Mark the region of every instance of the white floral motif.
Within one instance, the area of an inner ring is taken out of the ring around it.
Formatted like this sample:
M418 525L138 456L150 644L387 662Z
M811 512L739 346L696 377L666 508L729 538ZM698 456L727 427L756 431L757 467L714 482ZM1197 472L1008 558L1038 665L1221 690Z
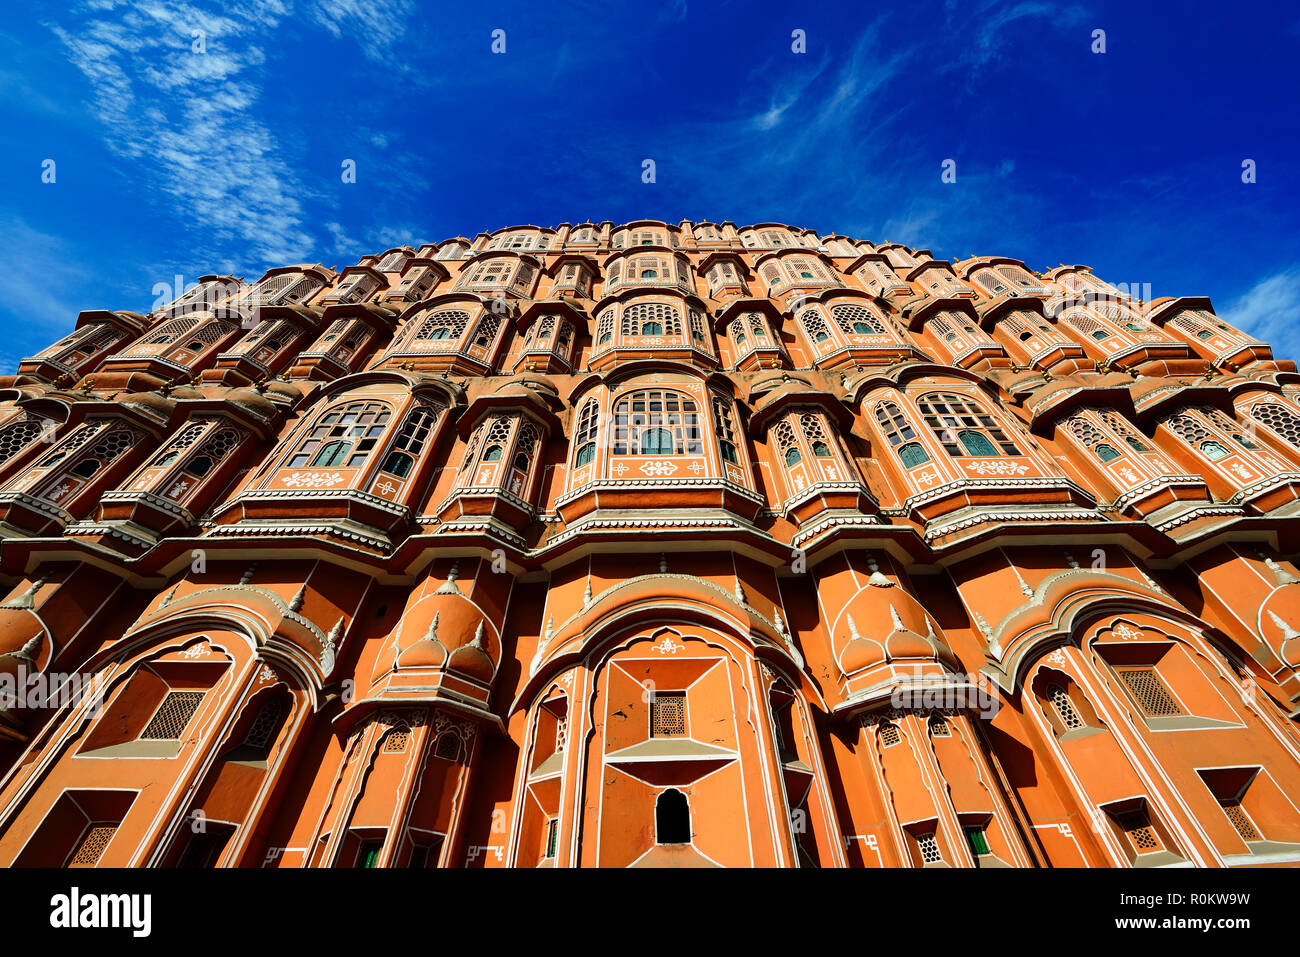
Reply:
M377 486L377 490L386 495L390 495L394 493L396 489L389 480L386 479L383 483Z
M674 473L678 470L678 466L674 463L662 460L654 460L641 465L640 469L643 474L657 476L670 475Z
M964 462L965 468L969 471L984 475L1023 475L1029 470L1026 464L1007 461L996 461L981 460Z
M1239 477L1243 479L1250 479L1255 477L1254 472L1246 468L1240 462L1235 462L1228 465L1228 470L1232 472Z
M669 635L664 635L661 641L658 645L652 646L652 650L664 654L674 654L679 651L684 649L684 645L676 644Z
M1120 638L1126 640L1142 639L1142 633L1123 623L1114 627L1113 633Z
M330 473L311 473L293 472L283 480L286 486L294 488L311 488L330 487L345 480L338 472Z
M210 652L210 650L205 642L201 642L181 652L182 657L193 658L206 657Z
M267 665L263 665L259 673L258 680L258 684L263 684L268 683L277 679L276 673Z

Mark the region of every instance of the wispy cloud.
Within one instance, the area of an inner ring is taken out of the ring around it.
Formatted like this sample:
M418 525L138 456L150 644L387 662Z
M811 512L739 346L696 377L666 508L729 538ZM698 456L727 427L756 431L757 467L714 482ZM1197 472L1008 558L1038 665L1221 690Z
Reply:
M188 3L148 3L132 7L110 1L85 4L76 11L79 21L49 24L70 58L90 82L93 106L102 122L110 149L138 162L141 194L157 189L171 198L176 213L201 226L210 246L221 240L238 240L245 255L273 262L303 259L314 243L303 225L302 186L283 157L276 136L256 118L265 53L253 38L266 37L288 13L288 7L278 2L227 3L224 14L215 14ZM197 251L214 258L218 252L211 247Z
M1300 331L1296 324L1296 318L1300 313L1300 263L1261 280L1231 303L1222 313L1234 325L1273 345L1277 358L1300 358Z
M355 41L367 58L397 69L403 68L401 61L394 62L389 56L392 46L405 34L406 22L414 10L413 0L317 0L308 7L311 19L336 38L348 38Z
M12 316L50 328L65 331L71 328L71 319L79 311L77 306L64 292L89 277L89 271L63 240L35 229L22 219L14 216L0 216L0 260L9 263L23 263L22 268L8 270L4 292L4 310ZM0 368L8 364L0 356Z

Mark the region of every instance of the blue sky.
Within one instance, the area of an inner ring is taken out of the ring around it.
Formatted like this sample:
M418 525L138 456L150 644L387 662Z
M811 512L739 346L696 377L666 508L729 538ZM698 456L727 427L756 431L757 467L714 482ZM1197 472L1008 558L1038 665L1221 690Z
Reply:
M1211 295L1219 311L1274 343L1282 357L1300 358L1300 108L1300 10L1291 5L980 2L913 4L730 2L417 4L411 0L229 0L219 3L76 1L10 11L0 29L0 253L9 270L0 304L0 373L64 333L84 308L150 309L156 284L227 270L254 279L270 266L303 261L342 266L390 246L515 225L648 218L786 222L873 240L925 246L944 258L996 253L1022 258L1035 269L1082 261L1108 281L1150 285L1152 295ZM1256 161L1257 183L1242 183L1244 159ZM806 31L807 53L792 52L793 30ZM945 159L956 161L956 183L940 181ZM641 182L645 158L656 161L656 182ZM492 32L505 30L505 53L492 53ZM356 183L341 181L346 159L356 162ZM1106 53L1091 52L1097 29L1105 30ZM41 182L46 159L55 160L55 183Z

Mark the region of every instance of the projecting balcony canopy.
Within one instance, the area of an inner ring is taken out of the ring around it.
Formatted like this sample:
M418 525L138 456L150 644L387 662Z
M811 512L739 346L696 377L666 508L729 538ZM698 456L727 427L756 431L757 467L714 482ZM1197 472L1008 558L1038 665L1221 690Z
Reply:
M826 412L831 418L832 422L845 432L850 432L854 424L854 416L835 395L816 388L805 378L790 373L778 376L757 381L752 388L747 400L753 412L750 418L750 427L758 434L763 434L770 423L783 411L793 406L816 406Z
M732 249L712 251L696 265L697 275L705 276L711 268L719 263L726 262L733 264L742 280L752 278L753 272L746 263L740 250Z
M871 390L884 386L894 389L900 389L913 379L928 377L936 377L942 380L966 381L975 384L989 397L996 397L997 388L985 375L962 368L938 364L930 361L901 361L887 367L870 369L855 378L846 379L844 383L845 401L858 405Z
M1134 381L1120 372L1082 376L1065 375L1047 378L1041 373L1030 371L1011 373L995 370L990 374L1008 394L1015 396L1029 415L1030 426L1041 435L1050 436L1056 421L1081 407L1114 409L1128 419L1134 419L1135 412L1130 388Z
M543 380L533 379L525 375L504 382L492 391L480 393L465 407L457 422L457 431L462 440L467 439L485 413L495 410L522 409L528 412L545 426L549 436L563 433L560 421L554 410L563 404L552 383Z
M1207 406L1219 409L1230 416L1234 414L1232 391L1215 381L1199 380L1190 382L1158 376L1144 376L1135 380L1130 387L1137 421L1145 425L1154 423L1184 405Z
M644 379L647 386L672 387L672 377L686 377L699 381L730 394L732 380L724 374L715 370L706 370L687 363L662 359L626 363L602 372L588 372L576 380L567 393L566 400L571 406L576 406L583 395L599 384L612 389L630 380Z
M553 300L534 300L521 310L514 321L515 332L522 337L531 326L545 316L550 315L568 320L578 333L586 334L590 318L582 306L570 299L557 299Z
M731 322L741 315L756 312L763 315L776 339L776 343L780 344L779 335L786 317L768 298L759 298L746 296L729 300L726 305L713 317L713 329L720 335L726 335Z

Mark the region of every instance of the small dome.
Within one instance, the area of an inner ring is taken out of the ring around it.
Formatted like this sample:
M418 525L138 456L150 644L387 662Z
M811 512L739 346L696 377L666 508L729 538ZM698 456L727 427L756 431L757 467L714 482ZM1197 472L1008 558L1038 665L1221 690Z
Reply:
M175 403L158 392L138 392L128 394L116 400L124 404L129 405L142 410L153 417L162 420L169 419L175 407Z
M276 407L270 399L253 389L245 388L238 388L230 391L226 396L227 400L247 408L265 418L273 417L276 413Z
M934 633L933 626L926 612L912 595L873 566L867 586L858 592L848 604L845 615L849 640L840 653L841 670L847 674L878 664L901 659L940 661L956 667L956 657ZM859 630L878 637L864 637Z
M845 647L841 655L840 662L842 671L846 674L851 674L855 672L881 663L886 660L886 653L884 648L879 642L859 637L850 641Z
M936 650L925 638L908 630L892 632L886 640L886 645L890 659L911 658L936 658Z
M495 672L495 665L485 648L482 623L480 623L474 637L469 644L459 647L451 654L448 664L449 669L484 683L490 682Z
M459 590L454 567L448 579L434 591L414 591L393 639L378 657L372 677L375 681L390 670L447 668L484 682L490 681L496 670L499 642L493 637L495 632L480 610Z

